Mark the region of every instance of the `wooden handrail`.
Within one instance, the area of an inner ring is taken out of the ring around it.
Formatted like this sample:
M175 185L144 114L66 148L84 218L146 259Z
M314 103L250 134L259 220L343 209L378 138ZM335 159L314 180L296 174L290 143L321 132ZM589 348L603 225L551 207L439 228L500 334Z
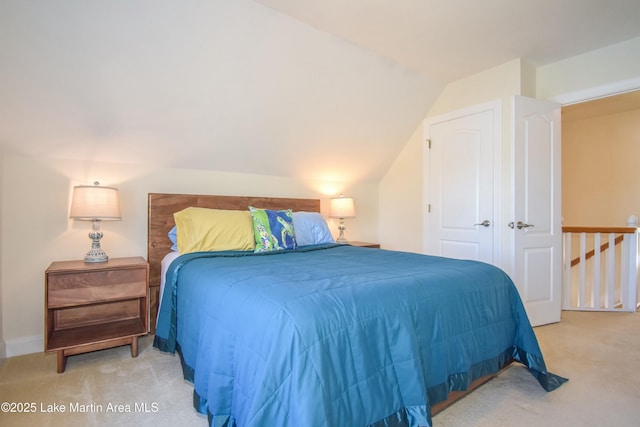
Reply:
M595 256L595 249L590 251L585 254L585 261L586 261L592 257ZM624 240L624 235L619 235L621 236L616 237L614 241L614 245L618 245L619 244ZM609 249L609 243L607 242L600 246L600 253L601 253ZM572 267L580 263L580 257L577 257L572 260L571 261L571 267Z
M634 233L639 229L635 227L593 227L571 226L562 226L562 232L565 233L624 233L622 234Z

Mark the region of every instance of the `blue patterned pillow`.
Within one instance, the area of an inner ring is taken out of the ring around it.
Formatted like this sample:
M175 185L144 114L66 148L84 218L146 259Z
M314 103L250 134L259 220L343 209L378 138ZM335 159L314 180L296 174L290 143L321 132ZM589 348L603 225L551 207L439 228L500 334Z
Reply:
M293 221L292 209L278 211L265 209L259 209L249 206L250 213L253 221L254 235L256 245L255 252L263 252L294 249L296 248L296 242Z

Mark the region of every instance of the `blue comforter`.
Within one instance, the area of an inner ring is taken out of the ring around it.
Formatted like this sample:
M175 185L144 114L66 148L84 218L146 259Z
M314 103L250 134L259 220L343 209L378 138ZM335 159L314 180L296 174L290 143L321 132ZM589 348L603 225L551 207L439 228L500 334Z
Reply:
M175 260L169 269L153 345L166 352L180 351L185 378L193 382L195 409L208 414L211 426L306 426L431 426L430 405L446 399L449 391L464 390L475 378L498 371L511 358L526 365L544 388L551 391L565 380L546 371L545 363L515 286L504 272L488 264L407 253L336 245L261 254L241 252L186 254Z

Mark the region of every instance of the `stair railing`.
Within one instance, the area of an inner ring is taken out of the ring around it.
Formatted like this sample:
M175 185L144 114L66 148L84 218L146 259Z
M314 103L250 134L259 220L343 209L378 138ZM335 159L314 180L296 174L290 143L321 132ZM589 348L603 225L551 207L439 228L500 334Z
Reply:
M639 267L638 256L638 229L634 227L563 227L563 253L564 259L563 310L622 311L635 311L638 306L638 295L637 288Z

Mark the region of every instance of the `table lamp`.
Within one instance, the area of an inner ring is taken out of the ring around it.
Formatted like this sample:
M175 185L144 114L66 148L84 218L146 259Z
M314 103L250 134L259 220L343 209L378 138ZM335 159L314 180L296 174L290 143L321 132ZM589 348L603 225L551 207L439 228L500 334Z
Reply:
M335 218L340 218L339 232L339 236L336 240L337 243L343 244L347 243L344 233L345 228L344 221L345 218L350 218L355 217L355 213L354 202L352 198L344 197L342 195L338 198L332 198L330 207L331 211L330 217Z
M74 187L70 212L69 217L78 220L82 220L93 221L92 231L88 234L92 242L91 250L86 254L84 261L88 263L105 262L108 260L108 255L100 248L100 239L104 236L100 229L100 221L105 220L120 220L121 218L118 196L118 191L116 188L100 186L99 182L95 182L93 186L83 185Z

